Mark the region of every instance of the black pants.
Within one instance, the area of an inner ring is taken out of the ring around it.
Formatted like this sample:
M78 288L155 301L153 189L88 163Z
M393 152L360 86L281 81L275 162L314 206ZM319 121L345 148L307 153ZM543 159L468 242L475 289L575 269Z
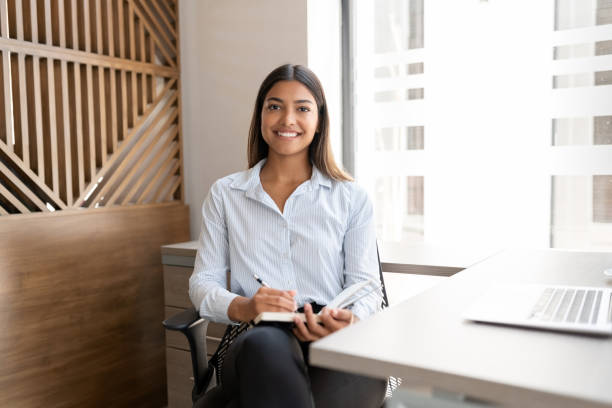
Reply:
M243 334L231 345L225 358L222 379L222 391L227 399L233 401L229 406L252 407L290 407L294 408L331 407L356 407L378 408L382 405L387 381L310 366L308 362L308 343L300 343L289 329L271 326L260 326L252 329Z

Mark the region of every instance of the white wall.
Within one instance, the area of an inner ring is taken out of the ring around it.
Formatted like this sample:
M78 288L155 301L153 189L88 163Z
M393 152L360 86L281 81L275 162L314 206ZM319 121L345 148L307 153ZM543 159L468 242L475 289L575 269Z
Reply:
M264 77L274 68L285 63L307 64L307 0L226 0L222 1L202 0L181 0L179 4L182 96L182 125L185 189L185 202L190 208L191 239L196 239L199 233L201 221L201 205L212 183L219 178L231 173L246 169L246 147L249 124L257 90Z

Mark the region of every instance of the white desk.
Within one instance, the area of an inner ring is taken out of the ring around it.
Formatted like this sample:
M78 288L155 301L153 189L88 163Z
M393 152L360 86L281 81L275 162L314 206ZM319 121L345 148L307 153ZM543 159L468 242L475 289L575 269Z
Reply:
M371 318L314 343L311 347L310 359L313 365L384 377L391 375L402 377L407 384L431 386L508 406L525 407L589 407L612 406L612 338L601 338L473 323L461 320L461 313L489 284L504 282L549 283L601 286L612 286L612 279L604 277L602 270L612 267L612 253L594 253L514 250L501 253L455 275L426 291Z

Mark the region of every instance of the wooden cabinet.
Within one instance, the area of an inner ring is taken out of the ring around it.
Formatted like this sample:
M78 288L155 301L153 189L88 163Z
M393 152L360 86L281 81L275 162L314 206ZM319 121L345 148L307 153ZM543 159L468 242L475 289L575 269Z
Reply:
M188 293L189 281L193 268L196 250L194 241L180 244L163 246L162 253L164 292L165 316L167 318L192 306ZM192 407L191 395L193 384L193 377L189 345L185 337L181 333L166 330L166 364L168 403L168 408L187 408ZM208 326L206 341L207 345L207 351L209 358L215 351L226 326L211 322Z

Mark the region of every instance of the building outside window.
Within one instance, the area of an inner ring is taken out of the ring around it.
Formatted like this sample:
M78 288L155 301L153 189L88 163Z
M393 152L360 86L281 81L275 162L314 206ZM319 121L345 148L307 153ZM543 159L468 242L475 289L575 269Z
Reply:
M513 246L604 249L612 249L612 2L605 0L500 1L363 0L343 2L350 12L345 14L350 27L349 57L352 91L344 109L352 109L353 124L354 173L358 181L367 188L375 204L377 234L380 241L497 247Z

